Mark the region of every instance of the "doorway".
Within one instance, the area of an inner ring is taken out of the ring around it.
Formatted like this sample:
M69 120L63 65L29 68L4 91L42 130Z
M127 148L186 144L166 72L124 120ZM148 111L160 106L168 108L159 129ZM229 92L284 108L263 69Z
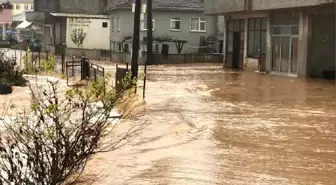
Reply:
M298 72L298 47L299 25L299 15L296 13L291 13L287 12L285 13L277 14L273 16L272 23L273 23L272 30L272 72L288 74L292 74L296 75Z
M232 68L236 69L239 68L240 58L240 53L241 47L240 49L241 36L240 32L234 32L233 35L233 46L232 63Z

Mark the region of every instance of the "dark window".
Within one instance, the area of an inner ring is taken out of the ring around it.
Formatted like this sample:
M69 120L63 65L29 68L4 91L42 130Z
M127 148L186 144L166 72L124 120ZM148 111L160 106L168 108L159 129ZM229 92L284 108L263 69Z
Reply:
M102 27L107 28L108 27L108 23L107 22L103 22L102 25Z
M129 52L129 45L128 44L124 44L124 52Z
M249 19L248 26L249 30L248 35L248 57L261 57L259 56L266 53L266 35L267 23L267 19L265 18L252 18L254 19Z
M233 32L240 32L241 34L241 44L240 44L242 52L244 48L244 23L245 25L244 19L231 19L233 20L228 20L227 23L228 36L227 41L227 48L228 52L232 52L233 40Z

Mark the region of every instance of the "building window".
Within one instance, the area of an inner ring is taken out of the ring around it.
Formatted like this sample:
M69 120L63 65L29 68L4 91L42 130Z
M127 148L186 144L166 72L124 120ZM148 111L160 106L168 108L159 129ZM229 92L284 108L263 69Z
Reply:
M15 8L16 6L16 10L20 10L20 4L16 4Z
M103 22L102 25L103 28L107 28L108 27L108 23L107 22Z
M141 22L141 30L147 30L147 16L144 16L144 18ZM152 23L153 27L152 30L155 30L155 19L153 16Z
M180 20L180 18L171 18L170 23L170 28L171 30L175 30L179 31L181 27Z
M117 17L117 30L120 31L120 17Z
M29 9L29 5L27 4L25 4L24 7L25 10L28 10Z
M228 52L232 52L233 50L233 32L240 32L241 36L240 35L241 40L240 45L241 49L241 53L243 53L244 49L244 41L245 23L244 19L232 19L227 21L227 50Z
M206 31L206 19L204 18L191 18L191 23L190 30L193 31Z
M114 17L112 17L111 20L111 30L113 33L115 29L114 24L115 26L114 21Z
M31 4L31 10L34 10L34 4Z
M267 23L267 19L265 18L254 18L248 20L248 57L260 57L260 55L262 55L266 54L266 39Z

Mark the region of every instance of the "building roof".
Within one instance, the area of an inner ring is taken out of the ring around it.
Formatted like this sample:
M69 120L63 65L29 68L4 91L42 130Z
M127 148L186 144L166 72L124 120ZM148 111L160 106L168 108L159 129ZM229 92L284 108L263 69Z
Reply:
M182 10L199 11L203 11L204 9L204 0L153 0L153 9L156 10ZM134 0L118 0L111 4L106 8L106 10L123 9L132 9L132 4L136 1ZM142 3L146 3L148 1L144 0L142 2Z
M93 18L102 19L106 19L109 17L106 15L101 15L85 14L79 14L63 13L49 13L53 16L58 17L69 17L84 18Z

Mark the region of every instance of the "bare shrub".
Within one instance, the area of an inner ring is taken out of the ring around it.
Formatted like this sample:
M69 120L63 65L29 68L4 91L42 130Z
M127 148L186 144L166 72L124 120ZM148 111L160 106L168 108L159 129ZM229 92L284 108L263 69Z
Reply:
M31 185L46 185L71 184L76 181L83 171L89 159L96 153L101 152L112 151L126 144L142 130L144 123L130 126L125 132L117 134L113 140L107 139L114 131L118 124L116 123L117 119L110 114L123 97L133 96L125 90L120 93L116 94L114 88L105 86L109 80L109 76L107 79L96 81L90 84L86 88L68 89L65 94L60 93L58 89L58 82L49 81L47 86L30 86L32 97L31 111L26 115L3 122L7 130L0 139L0 184Z

